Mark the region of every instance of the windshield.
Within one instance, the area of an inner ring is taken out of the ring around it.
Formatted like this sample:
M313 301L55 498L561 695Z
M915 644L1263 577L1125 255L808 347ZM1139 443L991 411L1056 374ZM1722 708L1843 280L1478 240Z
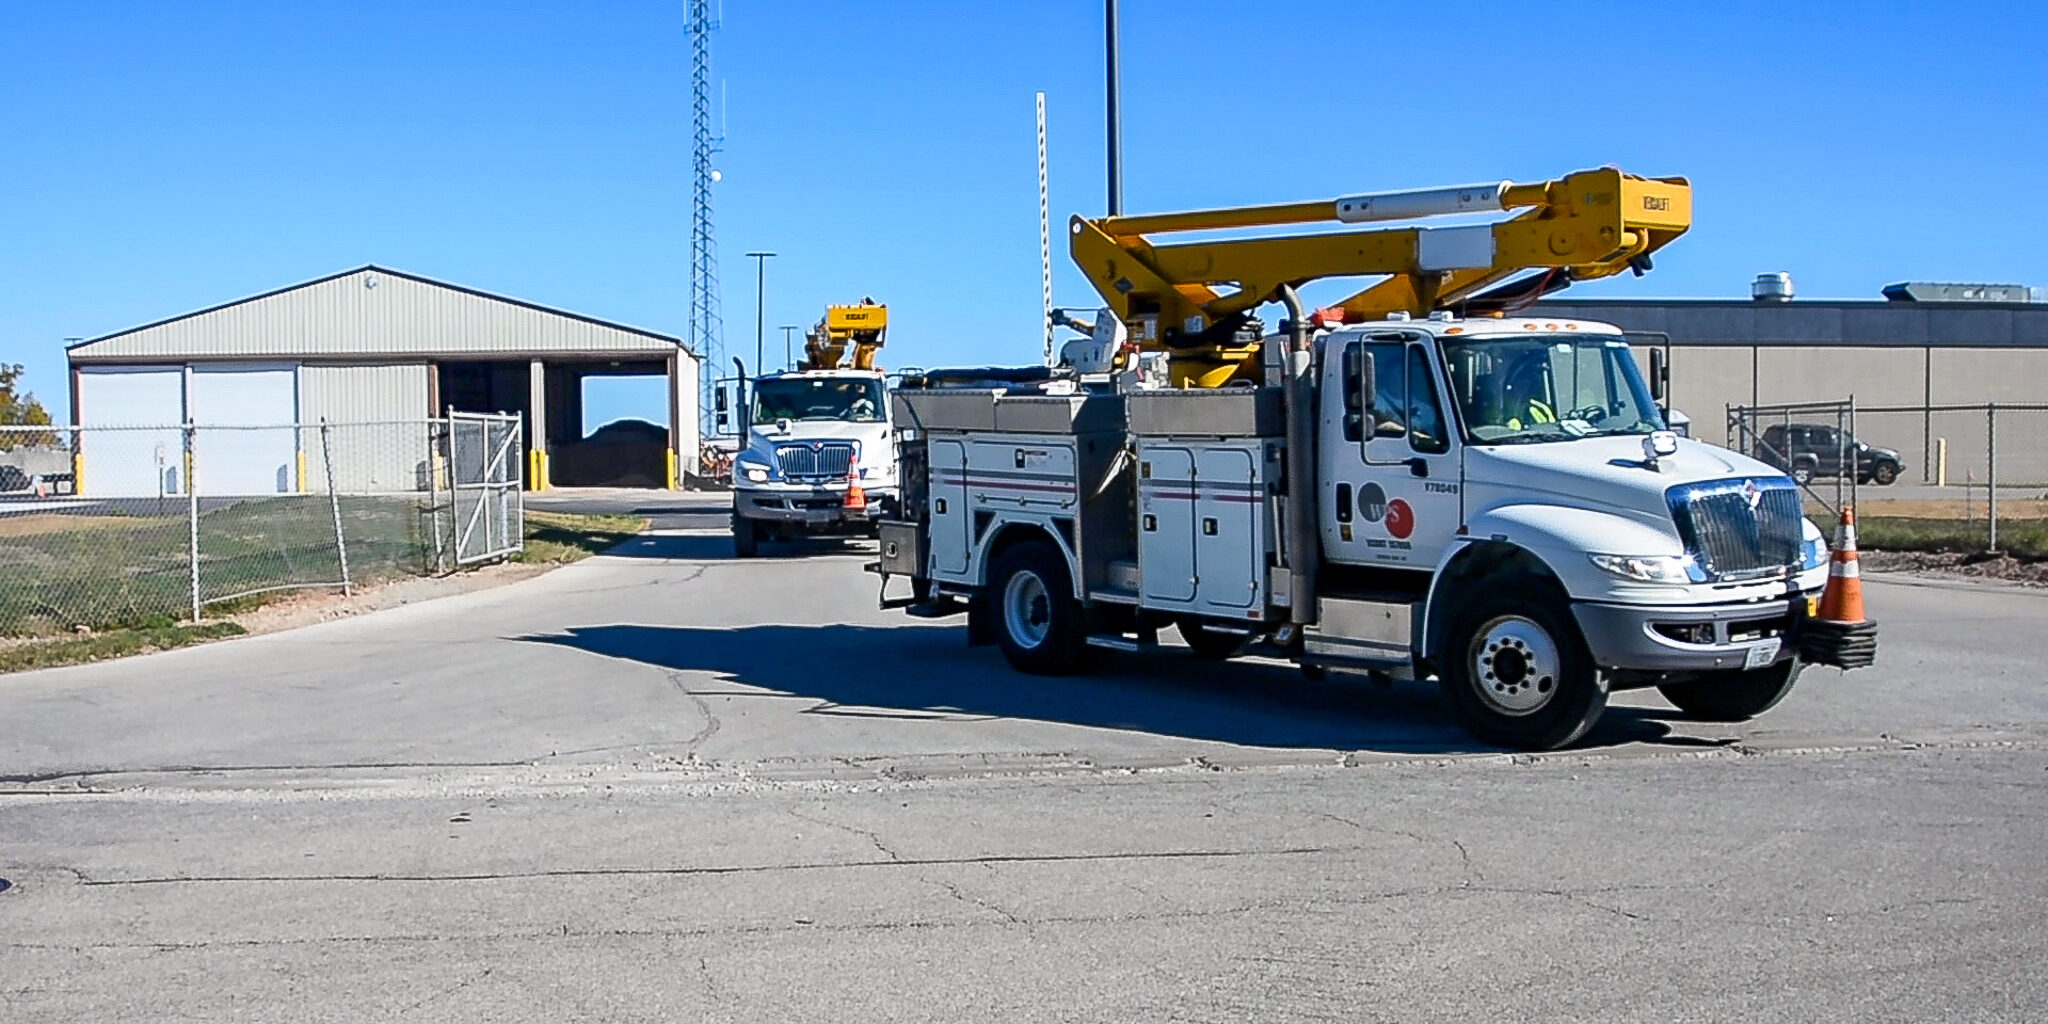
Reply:
M1666 428L1661 414L1651 399L1626 342L1613 336L1546 337L1444 338L1443 348L1455 397L1472 442L1481 444L1556 441L1596 435L1645 434Z
M856 422L879 422L882 418L883 388L880 380L836 378L784 378L760 380L754 385L753 424L769 424L781 420L826 420Z

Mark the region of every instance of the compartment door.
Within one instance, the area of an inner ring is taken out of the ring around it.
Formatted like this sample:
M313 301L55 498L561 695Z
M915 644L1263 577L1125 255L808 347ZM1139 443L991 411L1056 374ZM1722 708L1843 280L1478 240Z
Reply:
M1184 604L1193 600L1196 592L1195 537L1196 488L1194 456L1190 448L1148 447L1141 450L1139 460L1139 558L1142 599L1148 603L1160 602Z
M1262 504L1256 477L1255 452L1243 448L1204 448L1196 454L1195 548L1196 552L1197 602L1213 609L1240 612L1252 606L1258 594L1262 560L1258 534Z
M932 572L957 577L967 571L969 558L969 524L971 519L966 499L966 448L963 442L956 440L931 439L928 444L929 460L929 541Z

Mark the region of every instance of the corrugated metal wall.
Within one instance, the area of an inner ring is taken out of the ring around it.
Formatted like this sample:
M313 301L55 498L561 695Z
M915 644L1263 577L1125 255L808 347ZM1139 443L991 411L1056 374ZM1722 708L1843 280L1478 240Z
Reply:
M630 353L666 356L678 348L670 339L376 269L367 269L195 314L79 346L72 353L74 360L304 356L325 358L419 354Z
M300 420L312 426L324 419L330 423L329 442L334 454L334 485L345 491L401 492L422 489L426 481L428 449L425 421L429 414L429 370L425 363L357 365L304 364L300 368ZM308 430L304 441L307 458L307 489L315 491L327 490L327 467L318 430Z

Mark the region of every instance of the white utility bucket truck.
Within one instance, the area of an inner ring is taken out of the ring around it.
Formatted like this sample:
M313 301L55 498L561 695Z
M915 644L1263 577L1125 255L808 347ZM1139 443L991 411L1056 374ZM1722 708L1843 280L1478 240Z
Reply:
M970 643L997 643L1015 668L1044 674L1079 671L1093 647L1145 652L1171 624L1197 657L1280 656L1317 675L1330 667L1441 681L1465 726L1490 744L1547 751L1575 742L1598 720L1613 689L1654 686L1685 712L1716 719L1747 719L1779 702L1818 647L1800 644L1828 572L1828 551L1790 478L1741 454L1674 436L1660 412L1662 360L1653 352L1648 383L1616 326L1514 313L1565 282L1649 269L1649 255L1690 226L1690 187L1683 179L1644 179L1604 168L1537 185L1498 184L1355 196L1328 202L1072 222L1072 253L1108 304L1058 369L910 377L894 395L905 496L903 515L881 524L883 604L928 617L966 613ZM1520 211L1499 223L1158 244L1146 235L1310 222L1401 220L1485 211ZM1391 275L1333 308L1303 309L1294 289L1311 278ZM1251 312L1272 299L1287 307L1280 331L1266 334Z
M895 515L899 496L885 375L874 363L886 335L887 307L867 300L855 305L833 306L807 336L805 358L791 371L757 377L742 404L747 423L744 445L734 458L732 532L737 556L755 557L762 542L812 536L872 536L882 515Z

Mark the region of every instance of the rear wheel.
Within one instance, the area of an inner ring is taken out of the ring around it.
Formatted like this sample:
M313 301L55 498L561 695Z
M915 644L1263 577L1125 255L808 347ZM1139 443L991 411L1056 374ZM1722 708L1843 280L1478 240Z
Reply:
M1714 721L1743 721L1761 714L1777 704L1791 691L1800 673L1801 664L1796 657L1775 665L1757 670L1716 672L1688 682L1665 684L1657 688L1669 702L1693 718Z
M1246 635L1209 627L1200 618L1184 617L1177 620L1176 625L1181 637L1195 656L1207 660L1225 660L1239 653L1245 646L1250 638Z
M1803 461L1797 463L1792 467L1791 475L1795 481L1801 484L1806 484L1810 482L1815 474L1813 463Z
M760 529L754 521L735 514L732 520L731 530L733 539L735 557L740 558L752 558L758 554L760 538Z
M1030 541L1013 546L998 557L991 573L991 595L997 638L1007 660L1017 669L1035 674L1056 675L1070 674L1081 669L1086 651L1083 609L1073 597L1070 577L1063 556L1044 541Z
M1476 597L1453 614L1443 655L1445 684L1461 721L1479 739L1501 746L1529 750L1555 750L1578 740L1603 713L1607 698L1607 684L1595 667L1568 609L1568 600L1551 579L1530 572L1481 579L1471 588Z

